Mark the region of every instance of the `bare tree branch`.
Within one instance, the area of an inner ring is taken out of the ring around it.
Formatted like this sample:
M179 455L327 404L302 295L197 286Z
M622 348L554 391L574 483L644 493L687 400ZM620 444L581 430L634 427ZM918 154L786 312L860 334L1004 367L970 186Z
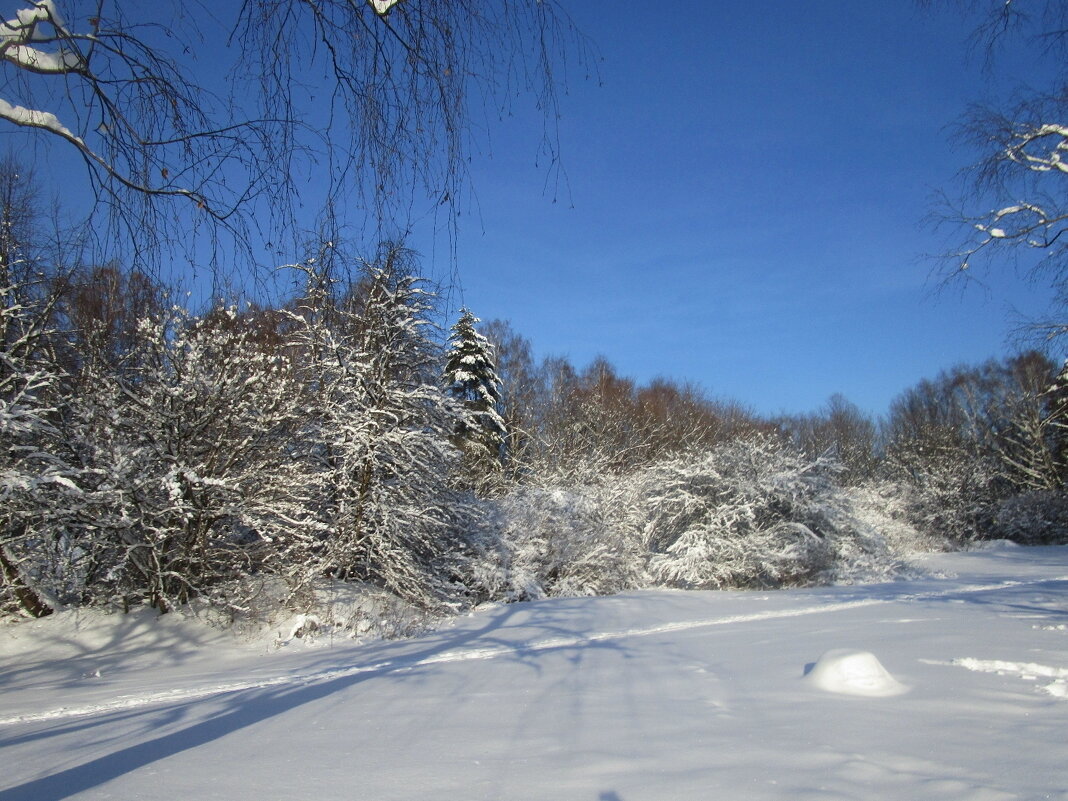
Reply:
M251 262L258 249L296 233L300 204L348 206L375 235L405 235L414 218L441 204L457 215L471 147L472 104L492 102L501 111L519 94L531 94L546 116L546 150L555 151L556 94L568 50L585 56L589 49L553 0L484 3L473 0L250 0L209 7L202 3L158 3L135 19L115 0L98 0L67 20L59 13L60 0L28 0L0 25L0 121L73 147L82 155L99 209L109 223L102 237L129 242L130 253L159 261L168 244L192 240L191 232L203 231L216 249L224 233ZM217 68L228 59L237 59L229 75Z
M1010 35L1041 41L1047 54L1051 56L1058 84L1044 91L1018 90L1016 102L1005 111L974 105L958 128L957 139L978 152L978 160L963 175L965 189L959 202L945 202L935 219L958 229L961 243L943 256L945 283L976 278L982 267L997 270L1016 267L1025 279L1051 287L1051 303L1058 308L1053 319L1043 322L1041 328L1051 337L1066 328L1065 318L1068 298L1068 237L1062 236L1068 226L1068 93L1064 54L1068 53L1068 5L1050 0L1003 0L986 4L972 38L983 43L991 69L998 47ZM974 4L961 4L969 12L975 12Z

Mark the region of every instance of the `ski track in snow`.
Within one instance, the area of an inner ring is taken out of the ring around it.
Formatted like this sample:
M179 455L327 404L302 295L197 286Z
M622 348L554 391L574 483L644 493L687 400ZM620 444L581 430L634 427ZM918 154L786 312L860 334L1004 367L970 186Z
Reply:
M286 675L263 679L210 686L175 689L163 692L121 697L109 702L75 707L60 707L49 710L0 718L0 726L4 726L100 715L160 704L194 701L219 695L282 686L301 686L364 674L396 672L436 664L489 659L556 649L579 647L593 643L676 632L709 627L830 613L899 602L906 603L978 593L1043 583L1068 581L1067 576L1000 582L992 584L970 585L945 590L903 594L886 598L869 598L764 612L669 623L648 627L596 633L583 636L551 638L506 646L461 649L418 659L399 658L369 665ZM1020 663L990 662L968 658L949 663L973 670L1016 674L1026 678L1041 676L1057 679L1048 692L1057 696L1068 675L1068 670Z
M1011 675L1027 681L1036 681L1040 679L1054 679L1051 683L1040 687L1043 691L1055 697L1068 699L1068 668L1053 667L1034 663L1024 663L999 660L984 660L973 658L962 658L954 660L949 664L965 668L972 671L996 673L1000 675Z

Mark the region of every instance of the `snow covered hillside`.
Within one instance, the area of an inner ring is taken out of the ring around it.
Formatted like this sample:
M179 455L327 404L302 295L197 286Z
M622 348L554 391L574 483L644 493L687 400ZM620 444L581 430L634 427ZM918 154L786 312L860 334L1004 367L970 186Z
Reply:
M643 591L602 598L556 599L482 609L420 639L359 645L346 641L271 645L278 631L252 643L175 616L112 616L73 611L0 630L0 801L59 799L223 799L230 801L365 799L582 799L593 801L660 799L1068 799L1068 547L1022 549L1005 545L978 552L924 557L925 578L884 584L770 592Z

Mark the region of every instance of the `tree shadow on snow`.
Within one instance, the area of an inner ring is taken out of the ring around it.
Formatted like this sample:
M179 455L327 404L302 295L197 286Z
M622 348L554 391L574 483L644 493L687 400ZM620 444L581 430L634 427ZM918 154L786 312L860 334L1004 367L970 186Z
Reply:
M491 634L504 627L523 605L509 605L488 616L485 625L467 630L448 631L441 637L430 636L431 642L425 647L379 662L374 655L390 648L370 648L360 653L360 661L368 665L368 669L335 678L316 680L313 671L306 680L296 677L293 684L269 688L235 691L222 710L211 717L151 739L147 739L61 771L0 790L0 801L51 801L84 792L156 762L216 740L361 683L389 677L412 681L450 661L448 655L454 651L462 658L478 658L461 654L463 647L478 642L473 654L489 649L493 654L481 658L505 659L537 669L535 656L544 651L565 650L592 645L598 648L614 647L606 642L587 643L574 629L553 621L553 615L540 615L528 624L539 636L514 642ZM0 747L57 737L91 728L144 717L144 732L177 725L196 704L219 699L222 695L205 697L129 711L119 710L74 721L66 720L31 733L0 739ZM121 740L140 737L136 731L122 734ZM545 634L556 634L559 644L551 636L545 640ZM323 662L331 658L324 653ZM618 798L613 792L607 798Z
M1068 622L1068 581L1053 579L1046 581L1038 581L1022 585L999 587L974 593L946 596L938 601L963 602L970 605L988 606L1005 615L1034 621L1045 620L1053 624L1063 624Z
M104 624L95 626L100 640L88 643L64 632L51 633L51 650L43 657L31 651L17 654L10 659L10 666L0 665L0 687L24 689L56 685L59 672L64 686L76 686L102 673L108 676L128 670L130 665L136 664L139 670L149 670L158 666L175 667L193 659L206 647L210 647L213 633L209 628L198 632L193 626L175 629L159 624L159 615L154 610L140 609L125 615L115 614L97 618L87 614L85 625Z

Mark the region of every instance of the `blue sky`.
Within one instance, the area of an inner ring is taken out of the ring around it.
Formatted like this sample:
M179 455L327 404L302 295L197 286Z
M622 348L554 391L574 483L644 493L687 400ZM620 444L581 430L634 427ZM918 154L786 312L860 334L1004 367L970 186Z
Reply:
M948 234L923 226L938 189L952 189L955 175L974 155L950 142L951 128L971 102L995 99L1035 68L1022 49L997 64L1010 80L995 81L966 43L971 24L953 10L925 11L910 2L702 0L665 4L624 0L570 0L563 3L600 52L600 81L585 81L582 68L571 69L561 103L560 140L566 187L546 190L547 165L535 163L542 120L519 100L512 117L491 126L471 170L475 197L461 219L457 253L461 289L450 298L485 319L503 318L532 341L537 355L564 355L580 366L602 353L625 374L644 382L659 375L697 382L713 396L733 398L764 414L814 410L836 391L878 415L900 391L944 368L1008 353L1016 316L1037 315L1050 293L1006 273L986 275L988 285L938 292L929 255L946 250ZM414 238L430 270L445 270L446 244Z
M814 410L838 392L873 414L883 414L896 394L945 368L1009 353L1019 320L1041 316L1051 292L1024 282L1009 269L982 275L985 287L955 285L940 294L933 256L952 247L951 233L923 225L940 188L954 192L955 176L976 154L951 142L952 129L970 103L1003 99L1019 82L1040 81L1040 66L1023 42L1001 56L994 73L984 73L982 54L970 52L967 40L975 21L962 18L954 2L926 11L913 1L877 2L850 0L677 0L671 4L627 0L558 0L597 49L596 79L572 61L560 99L559 141L563 170L560 182L538 151L545 120L526 98L517 98L508 119L477 119L470 202L464 203L454 250L447 235L417 228L407 243L422 254L425 273L457 282L446 298L454 311L464 303L483 319L504 318L532 342L537 356L562 355L581 367L600 354L641 383L660 376L699 383L710 395L737 400L766 415ZM41 165L66 197L82 166L72 152Z

